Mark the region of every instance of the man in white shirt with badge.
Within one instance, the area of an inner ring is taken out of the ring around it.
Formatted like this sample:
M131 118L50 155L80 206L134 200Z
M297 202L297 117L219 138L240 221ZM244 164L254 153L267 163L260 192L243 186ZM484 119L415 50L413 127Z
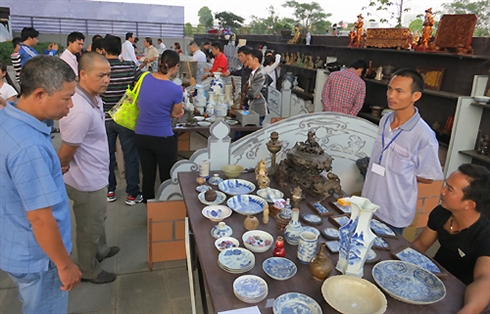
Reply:
M123 61L133 61L137 67L138 66L140 65L139 61L137 60L133 45L135 41L135 37L133 32L127 32L125 36L126 41L122 44L122 49L121 53L120 58Z
M76 54L78 54L83 50L85 36L79 32L73 32L68 35L67 40L67 47L63 53L61 54L60 59L64 60L73 70L76 76L78 73L78 62Z

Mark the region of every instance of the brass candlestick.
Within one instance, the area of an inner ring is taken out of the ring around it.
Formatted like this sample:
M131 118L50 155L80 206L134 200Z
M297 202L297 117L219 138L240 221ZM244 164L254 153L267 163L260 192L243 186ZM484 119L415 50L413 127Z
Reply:
M278 141L279 136L277 132L272 132L270 136L270 141L266 143L267 148L272 155L271 160L271 168L275 168L276 164L276 154L281 150L282 146L282 142Z

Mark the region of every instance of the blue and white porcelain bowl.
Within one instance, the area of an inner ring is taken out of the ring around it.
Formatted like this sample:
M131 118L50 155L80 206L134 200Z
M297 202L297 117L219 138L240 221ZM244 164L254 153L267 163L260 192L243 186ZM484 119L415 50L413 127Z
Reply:
M234 196L227 201L227 205L233 210L238 213L244 215L254 215L262 212L267 204L265 200L258 196L245 194L246 195L240 195Z
M290 260L286 258L280 257L270 257L263 262L262 267L264 271L267 275L273 279L281 281L286 280L292 278L296 274L297 270L297 266Z
M231 209L229 207L222 205L211 205L203 208L202 212L203 216L214 222L218 222L224 220L224 219L229 217L232 213Z
M232 196L252 193L255 189L255 185L252 183L246 180L240 179L230 179L222 181L218 184L218 188L223 192L227 194Z
M431 304L442 300L446 294L446 289L442 281L433 274L425 269L408 262L400 261L388 260L377 263L372 270L372 275L377 284L387 293L394 298L401 301L412 304Z
M219 191L216 191L217 195L216 199L214 201L210 202L205 199L205 192L201 192L198 196L199 201L203 204L206 205L218 205L222 203L226 200L226 195L223 193Z
M236 238L230 237L221 237L216 240L214 244L218 251L222 251L226 249L231 248L239 247L239 242Z
M244 246L251 251L256 253L260 253L268 251L271 247L273 242L273 236L265 231L257 230L253 230L243 233L242 239Z
M196 191L200 193L203 192L205 192L211 189L212 189L212 187L208 185L199 185L196 187Z
M274 300L273 307L273 313L276 314L294 313L323 314L322 310L319 304L315 300L308 296L304 294L296 292L291 292L280 295Z
M261 278L257 276L253 275L244 275L237 278L233 283L233 290L236 297L242 301L248 303L257 303L263 300L267 297L268 293L268 287L266 282Z
M283 198L284 194L284 193L279 190L270 188L265 188L267 189L260 189L256 192L258 196L262 197L264 199L268 201L266 202L273 203L274 198L275 199L279 199Z

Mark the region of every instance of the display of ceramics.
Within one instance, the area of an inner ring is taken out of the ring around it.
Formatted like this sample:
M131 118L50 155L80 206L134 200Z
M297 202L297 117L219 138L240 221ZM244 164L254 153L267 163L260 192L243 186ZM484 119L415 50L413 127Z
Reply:
M308 205L320 215L322 216L326 216L332 214L332 212L330 211L324 206L320 203L318 202L314 203L308 203Z
M296 265L290 260L286 258L282 257L270 257L263 262L262 267L264 271L267 275L273 279L281 281L289 279L295 275L297 271Z
M312 298L304 294L297 292L291 292L280 295L274 300L273 307L273 314L294 313L300 313L319 314L323 313L321 308L319 304Z
M322 223L322 217L318 215L312 214L306 214L302 215L302 220L306 223L312 225L318 225Z
M223 237L230 237L233 233L233 231L231 227L225 224L227 223L224 222L219 222L218 224L214 226L211 230L211 235L215 238L217 239Z
M299 209L297 208L293 208L292 211L292 216L291 220L285 228L284 231L284 237L286 241L287 242L291 245L298 245L300 237L300 233L303 231L301 223L299 221Z
M373 231L379 236L387 236L396 237L396 235L395 233L389 226L382 222L378 220L373 218L371 221L370 226Z
M313 233L309 231L303 231L300 233L300 237L298 246L297 257L300 262L304 264L309 264L310 260L315 256L317 252L318 242L318 235Z
M243 215L254 215L262 212L267 204L265 200L257 196L253 195L249 195L245 194L246 195L239 195L231 197L227 202L228 207L229 207L236 212Z
M236 297L240 300L246 303L257 303L263 300L267 297L268 293L268 287L266 281L259 277L254 275L244 275L237 278L233 283L233 290Z
M338 241L328 241L327 240L326 245L331 252L334 253L338 253L340 248L340 242Z
M221 77L222 72L213 72L214 77L213 78L210 83L209 87L209 91L214 93L217 95L224 95L224 83L222 78Z
M272 245L274 239L272 235L264 231L258 230L251 230L243 234L242 239L244 246L248 249L253 252L260 253L268 251Z
M226 206L222 205L211 205L203 208L202 212L203 216L211 220L211 221L218 222L224 220L224 219L229 217L232 213L231 209Z
M212 185L217 185L223 181L222 177L221 179L219 175L220 174L214 174L210 179L209 177L208 183Z
M325 242L321 242L320 249L314 258L311 259L309 265L310 271L314 279L320 281L324 281L331 273L333 269L333 264L326 252L326 246Z
M373 242L373 247L379 249L388 250L390 249L389 245L384 239L380 237L376 237Z
M323 235L328 238L331 239L338 239L339 237L339 233L338 229L332 228L326 228L322 230Z
M387 293L394 298L403 302L414 304L431 304L442 300L446 294L446 289L442 281L432 273L423 268L408 262L389 260L377 263L372 270L372 275L377 284Z
M227 194L232 196L237 195L248 194L254 191L256 186L252 183L246 180L240 179L229 179L223 181L218 184L218 188L223 192Z
M284 194L284 193L279 190L270 188L265 188L267 189L260 189L256 191L257 195L258 195L266 200L270 203L271 203L275 202L272 200L276 199L280 199L283 198Z
M364 279L352 276L342 275L333 276L325 280L322 285L321 290L323 297L328 304L340 313L364 313L381 314L385 312L387 308L387 301L385 295L372 283Z
M349 205L342 205L337 201L331 203L338 208L338 209L344 213L351 213L351 209Z
M222 238L218 238L214 243L215 247L219 250L217 251L222 251L226 249L231 248L239 247L239 241L236 239L232 237L220 237Z
M200 185L196 187L196 191L201 193L202 192L206 192L208 190L212 189L212 187L207 185Z
M440 274L441 272L440 268L429 258L425 255L410 247L408 247L395 254L396 257L403 261L412 263L425 269L435 274Z
M211 202L206 200L205 197L205 193L207 192L203 192L199 193L198 198L201 203L205 205L218 205L222 203L226 200L226 195L223 193L219 191L216 191L217 196L215 200Z
M252 252L244 248L236 247L238 248L231 248L223 250L218 256L218 265L224 270L230 273L234 273L236 274L245 272L250 270L254 267L255 263L255 257Z

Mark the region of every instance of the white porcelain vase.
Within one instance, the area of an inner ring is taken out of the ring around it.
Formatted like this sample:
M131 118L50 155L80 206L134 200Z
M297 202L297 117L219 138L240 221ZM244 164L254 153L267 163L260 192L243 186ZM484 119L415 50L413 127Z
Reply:
M211 80L209 90L213 92L217 95L224 95L224 82L222 78L221 77L222 72L213 72L214 76L215 77Z
M299 221L299 209L293 207L292 212L291 220L285 228L284 231L284 236L287 242L291 245L297 245L299 244L300 234L302 231L302 226L300 222Z
M209 91L208 96L209 94L209 98L206 107L206 112L208 116L214 116L215 114L215 109L216 103L215 98L215 94L213 91Z
M371 220L374 213L380 206L372 203L369 199L355 196L350 198L351 216L349 222L339 229L339 240L340 242L339 257L336 267L336 269L345 275L349 275L359 277L363 277L363 269L367 254L376 236L372 231L370 227Z

